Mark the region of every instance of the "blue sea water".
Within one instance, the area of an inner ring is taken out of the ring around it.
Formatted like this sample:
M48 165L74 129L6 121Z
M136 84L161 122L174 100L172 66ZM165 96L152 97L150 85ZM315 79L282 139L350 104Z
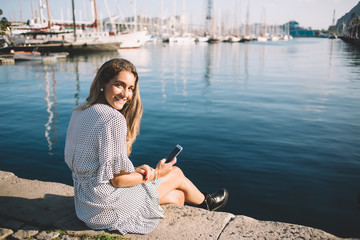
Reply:
M97 69L105 61L115 57L127 58L136 65L140 76L140 88L144 109L140 135L134 145L131 158L135 165L147 163L153 166L171 150L175 144L181 144L184 148L176 163L201 190L210 192L223 187L230 191L230 199L224 211L245 215L258 219L288 222L319 228L339 236L348 237L360 237L360 207L357 199L360 195L360 49L338 40L307 38L284 42L250 43L188 44L176 45L148 43L140 49L124 50L120 52L73 56L49 65L33 62L24 62L11 65L0 66L0 169L13 172L20 177L72 184L71 174L63 160L63 151L67 127L72 109L87 98L89 87Z

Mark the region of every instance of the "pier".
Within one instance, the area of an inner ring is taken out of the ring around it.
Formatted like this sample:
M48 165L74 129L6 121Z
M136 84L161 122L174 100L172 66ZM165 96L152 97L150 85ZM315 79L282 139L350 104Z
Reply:
M12 55L0 55L0 65L11 65L15 64L15 61Z

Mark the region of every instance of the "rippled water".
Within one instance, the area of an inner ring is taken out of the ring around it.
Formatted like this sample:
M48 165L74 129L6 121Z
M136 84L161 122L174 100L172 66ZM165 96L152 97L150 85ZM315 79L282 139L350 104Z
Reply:
M122 50L118 53L112 53L76 56L48 65L32 62L0 67L0 138L1 170L11 171L20 177L72 184L71 175L63 160L63 150L67 125L73 108L87 97L88 90L97 68L105 61L114 57L123 57L133 61L139 70L141 93L145 109L140 136L135 143L131 157L136 166L146 162L154 165L178 143L185 148L177 160L184 173L203 191L213 191L224 186L230 193L230 198L225 210L263 220L276 220L316 227L340 236L360 236L360 208L357 201L360 191L360 50L338 40L318 39L296 39L288 42L237 44L223 43L219 44L175 45L150 43L137 50Z

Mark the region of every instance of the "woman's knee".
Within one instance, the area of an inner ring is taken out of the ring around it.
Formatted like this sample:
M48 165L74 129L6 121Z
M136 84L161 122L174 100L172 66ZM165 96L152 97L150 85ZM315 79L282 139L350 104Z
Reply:
M181 179L185 176L184 175L182 171L179 167L175 166L173 166L171 172L173 176L179 179Z
M184 205L185 201L185 195L183 191L179 190L173 190L166 196L163 202L166 203L171 203L179 205Z
M164 186L165 192L170 191L181 188L181 187L184 183L185 177L182 171L179 167L173 166L171 171L164 177L162 182L160 186Z
M185 195L183 191L177 191L177 196L178 194L177 199L177 204L180 205L184 205L185 201Z

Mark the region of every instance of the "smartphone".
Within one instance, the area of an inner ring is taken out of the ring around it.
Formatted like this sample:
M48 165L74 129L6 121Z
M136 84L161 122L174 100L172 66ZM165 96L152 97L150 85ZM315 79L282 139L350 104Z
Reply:
M178 143L174 148L169 154L166 158L166 163L167 163L174 159L183 149L183 147L181 147Z

